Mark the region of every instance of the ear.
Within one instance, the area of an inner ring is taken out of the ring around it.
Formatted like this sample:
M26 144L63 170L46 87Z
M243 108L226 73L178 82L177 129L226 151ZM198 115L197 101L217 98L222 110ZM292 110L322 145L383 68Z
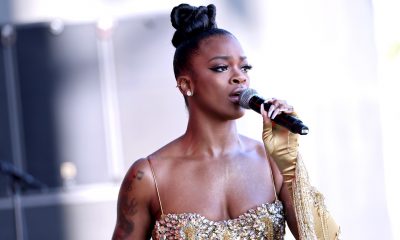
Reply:
M182 75L177 78L177 88L178 86L182 94L186 96L187 91L191 91L193 94L194 89L194 85L193 82L190 77L186 75Z

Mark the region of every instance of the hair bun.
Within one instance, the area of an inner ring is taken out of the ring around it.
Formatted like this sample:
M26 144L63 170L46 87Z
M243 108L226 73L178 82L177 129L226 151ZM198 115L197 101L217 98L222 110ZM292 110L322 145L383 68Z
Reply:
M211 4L206 7L204 6L196 7L186 4L181 4L175 7L174 7L171 13L171 21L172 25L176 30L172 40L172 44L176 47L186 40L192 37L201 32L217 27L215 20L216 12L215 5Z

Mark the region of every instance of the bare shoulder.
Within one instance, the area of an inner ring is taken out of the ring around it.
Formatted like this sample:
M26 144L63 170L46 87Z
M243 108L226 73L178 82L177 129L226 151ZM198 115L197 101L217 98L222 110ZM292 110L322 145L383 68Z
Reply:
M132 188L133 184L137 182L139 182L142 184L134 184L139 187L143 185L151 184L152 180L151 175L151 170L149 166L149 164L146 158L142 158L135 161L128 170L125 176L121 186L121 190L127 190L131 188Z
M154 189L154 181L152 172L150 164L147 158L142 158L137 160L131 165L126 174L122 182L120 189L120 195L124 196L135 195L135 199L141 199L142 201L150 204L154 197L155 190Z
M247 149L251 151L255 151L261 156L265 157L266 155L264 146L262 142L243 135L240 135L240 137L242 141L245 145Z
M148 158L151 162L152 165L157 166L157 168L159 168L167 165L171 163L171 160L173 160L180 157L181 151L180 138L176 138L178 139L173 140L148 156Z

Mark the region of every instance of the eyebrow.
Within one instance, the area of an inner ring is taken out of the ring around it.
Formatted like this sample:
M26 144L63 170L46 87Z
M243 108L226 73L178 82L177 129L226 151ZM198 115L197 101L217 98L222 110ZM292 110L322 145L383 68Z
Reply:
M214 56L216 57L211 57L213 58L209 59L209 63L210 62L217 59L228 60L232 58L231 56ZM248 58L245 56L241 56L240 59L242 61Z

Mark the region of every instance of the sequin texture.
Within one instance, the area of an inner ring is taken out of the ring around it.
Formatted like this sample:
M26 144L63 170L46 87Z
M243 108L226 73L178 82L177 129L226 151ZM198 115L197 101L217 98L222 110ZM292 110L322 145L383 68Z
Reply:
M194 213L168 214L162 216L156 223L153 232L153 240L176 239L199 240L208 239L215 240L219 239L224 240L253 239L276 240L282 240L284 236L285 221L283 211L283 207L280 201L272 203L263 204L255 208L249 210L237 218L223 221L212 221L207 219L203 216Z

